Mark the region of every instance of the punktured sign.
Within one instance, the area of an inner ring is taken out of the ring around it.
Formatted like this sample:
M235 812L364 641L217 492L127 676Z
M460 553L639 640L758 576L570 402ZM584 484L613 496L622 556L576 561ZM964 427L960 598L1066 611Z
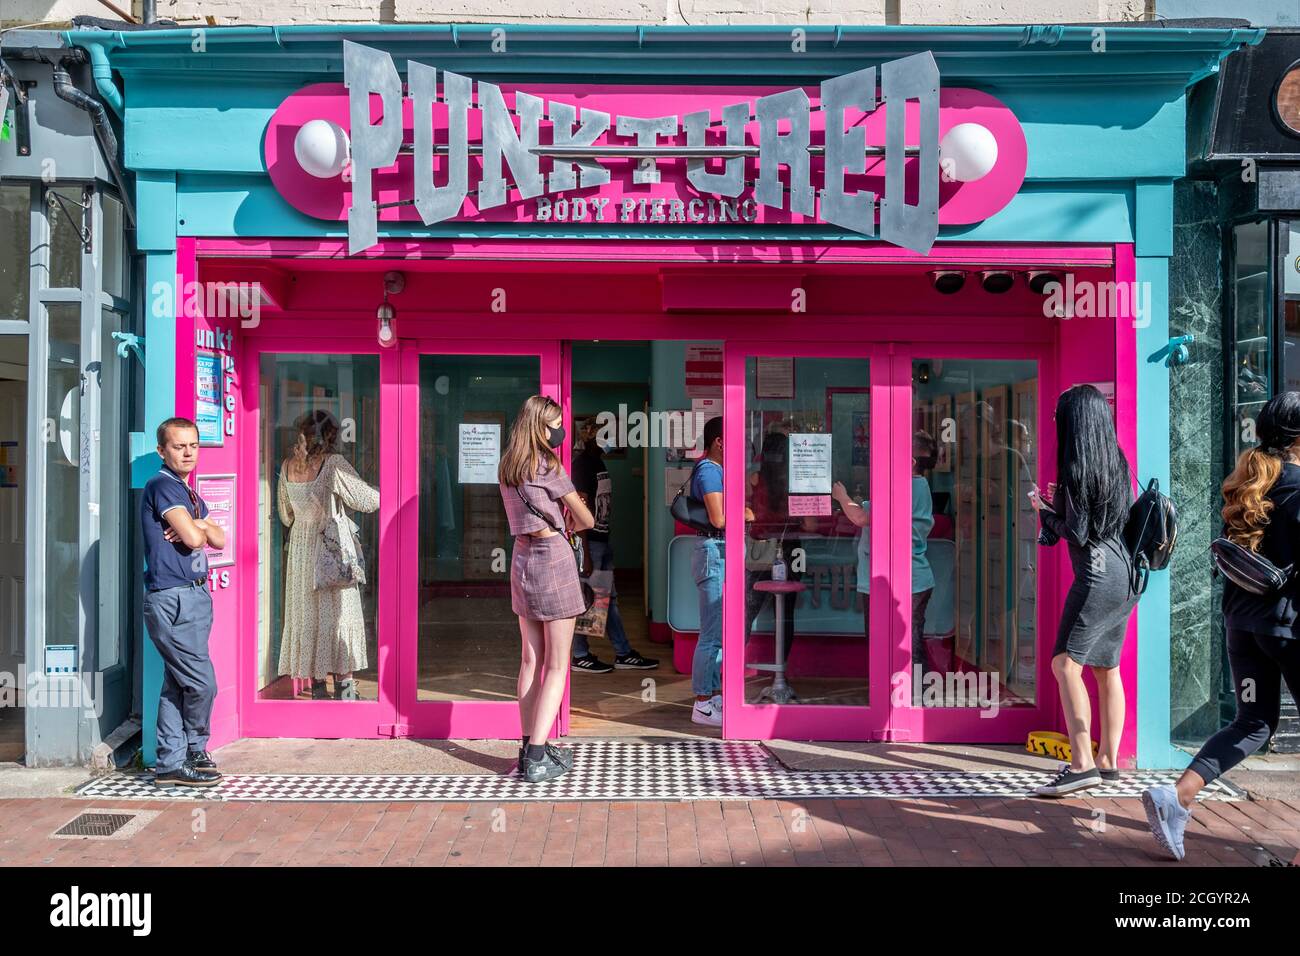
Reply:
M504 86L407 60L405 85L389 53L344 40L344 84L315 84L285 99L272 119L265 143L268 170L278 190L296 209L318 218L347 219L350 255L377 244L380 218L434 224L456 219L566 223L828 223L925 254L937 238L939 224L977 222L1005 207L1023 182L1027 156L1022 128L1005 104L978 90L941 88L935 58L927 51L827 79L817 87L757 91L721 88Z

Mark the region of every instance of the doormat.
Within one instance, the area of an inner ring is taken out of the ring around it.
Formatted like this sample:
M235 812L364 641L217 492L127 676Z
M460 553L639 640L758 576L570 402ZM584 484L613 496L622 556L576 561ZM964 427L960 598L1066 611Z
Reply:
M393 802L640 801L887 798L1026 798L1052 774L1027 770L975 772L953 771L791 771L772 760L758 743L700 740L646 743L611 740L573 743L574 767L561 777L537 785L526 782L513 770L503 775L411 774L230 774L213 788L154 788L151 774L117 773L91 780L76 790L78 798L115 799L329 802ZM1088 798L1138 798L1147 787L1175 782L1178 771L1134 771L1077 795ZM1238 800L1243 794L1220 780L1205 789L1205 799Z

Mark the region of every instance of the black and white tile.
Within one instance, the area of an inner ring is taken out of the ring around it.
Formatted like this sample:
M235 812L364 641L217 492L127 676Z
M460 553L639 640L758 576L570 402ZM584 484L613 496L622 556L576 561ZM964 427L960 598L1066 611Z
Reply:
M667 801L842 798L941 798L1026 797L1051 774L1027 770L970 772L869 770L795 771L783 767L759 745L748 742L697 740L648 743L616 741L589 741L573 744L574 766L569 773L546 783L528 784L512 772L505 774L229 774L214 788L164 790L153 787L150 774L118 773L94 779L78 788L76 795L84 798L339 802L464 801ZM1138 797L1149 786L1174 782L1176 771L1127 771L1120 781L1093 788L1080 795L1090 798ZM1205 792L1208 799L1238 800L1238 791L1218 781Z

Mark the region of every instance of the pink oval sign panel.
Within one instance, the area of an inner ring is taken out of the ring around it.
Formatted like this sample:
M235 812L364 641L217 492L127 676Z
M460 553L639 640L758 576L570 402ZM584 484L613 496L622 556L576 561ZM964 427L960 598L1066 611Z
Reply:
M310 84L286 98L271 117L263 146L268 173L277 190L294 209L317 219L349 222L349 252L361 251L377 242L377 220L402 224L459 221L592 225L829 224L927 253L939 227L984 221L1007 205L1026 178L1027 150L1023 128L1008 106L980 90L942 87L928 52L828 80L815 87L778 88L493 84L411 60L404 84L389 54L345 41L345 83Z

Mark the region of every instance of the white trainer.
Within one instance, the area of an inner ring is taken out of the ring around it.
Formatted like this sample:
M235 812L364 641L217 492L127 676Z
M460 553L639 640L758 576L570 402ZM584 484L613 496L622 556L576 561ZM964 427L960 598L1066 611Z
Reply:
M1184 833L1192 811L1183 807L1178 799L1176 789L1168 784L1146 790L1141 797L1152 834L1158 844L1176 860L1183 860L1185 855L1184 844Z
M696 700L692 710L692 722L707 725L720 727L722 723L722 715L719 698L715 697L705 701Z

